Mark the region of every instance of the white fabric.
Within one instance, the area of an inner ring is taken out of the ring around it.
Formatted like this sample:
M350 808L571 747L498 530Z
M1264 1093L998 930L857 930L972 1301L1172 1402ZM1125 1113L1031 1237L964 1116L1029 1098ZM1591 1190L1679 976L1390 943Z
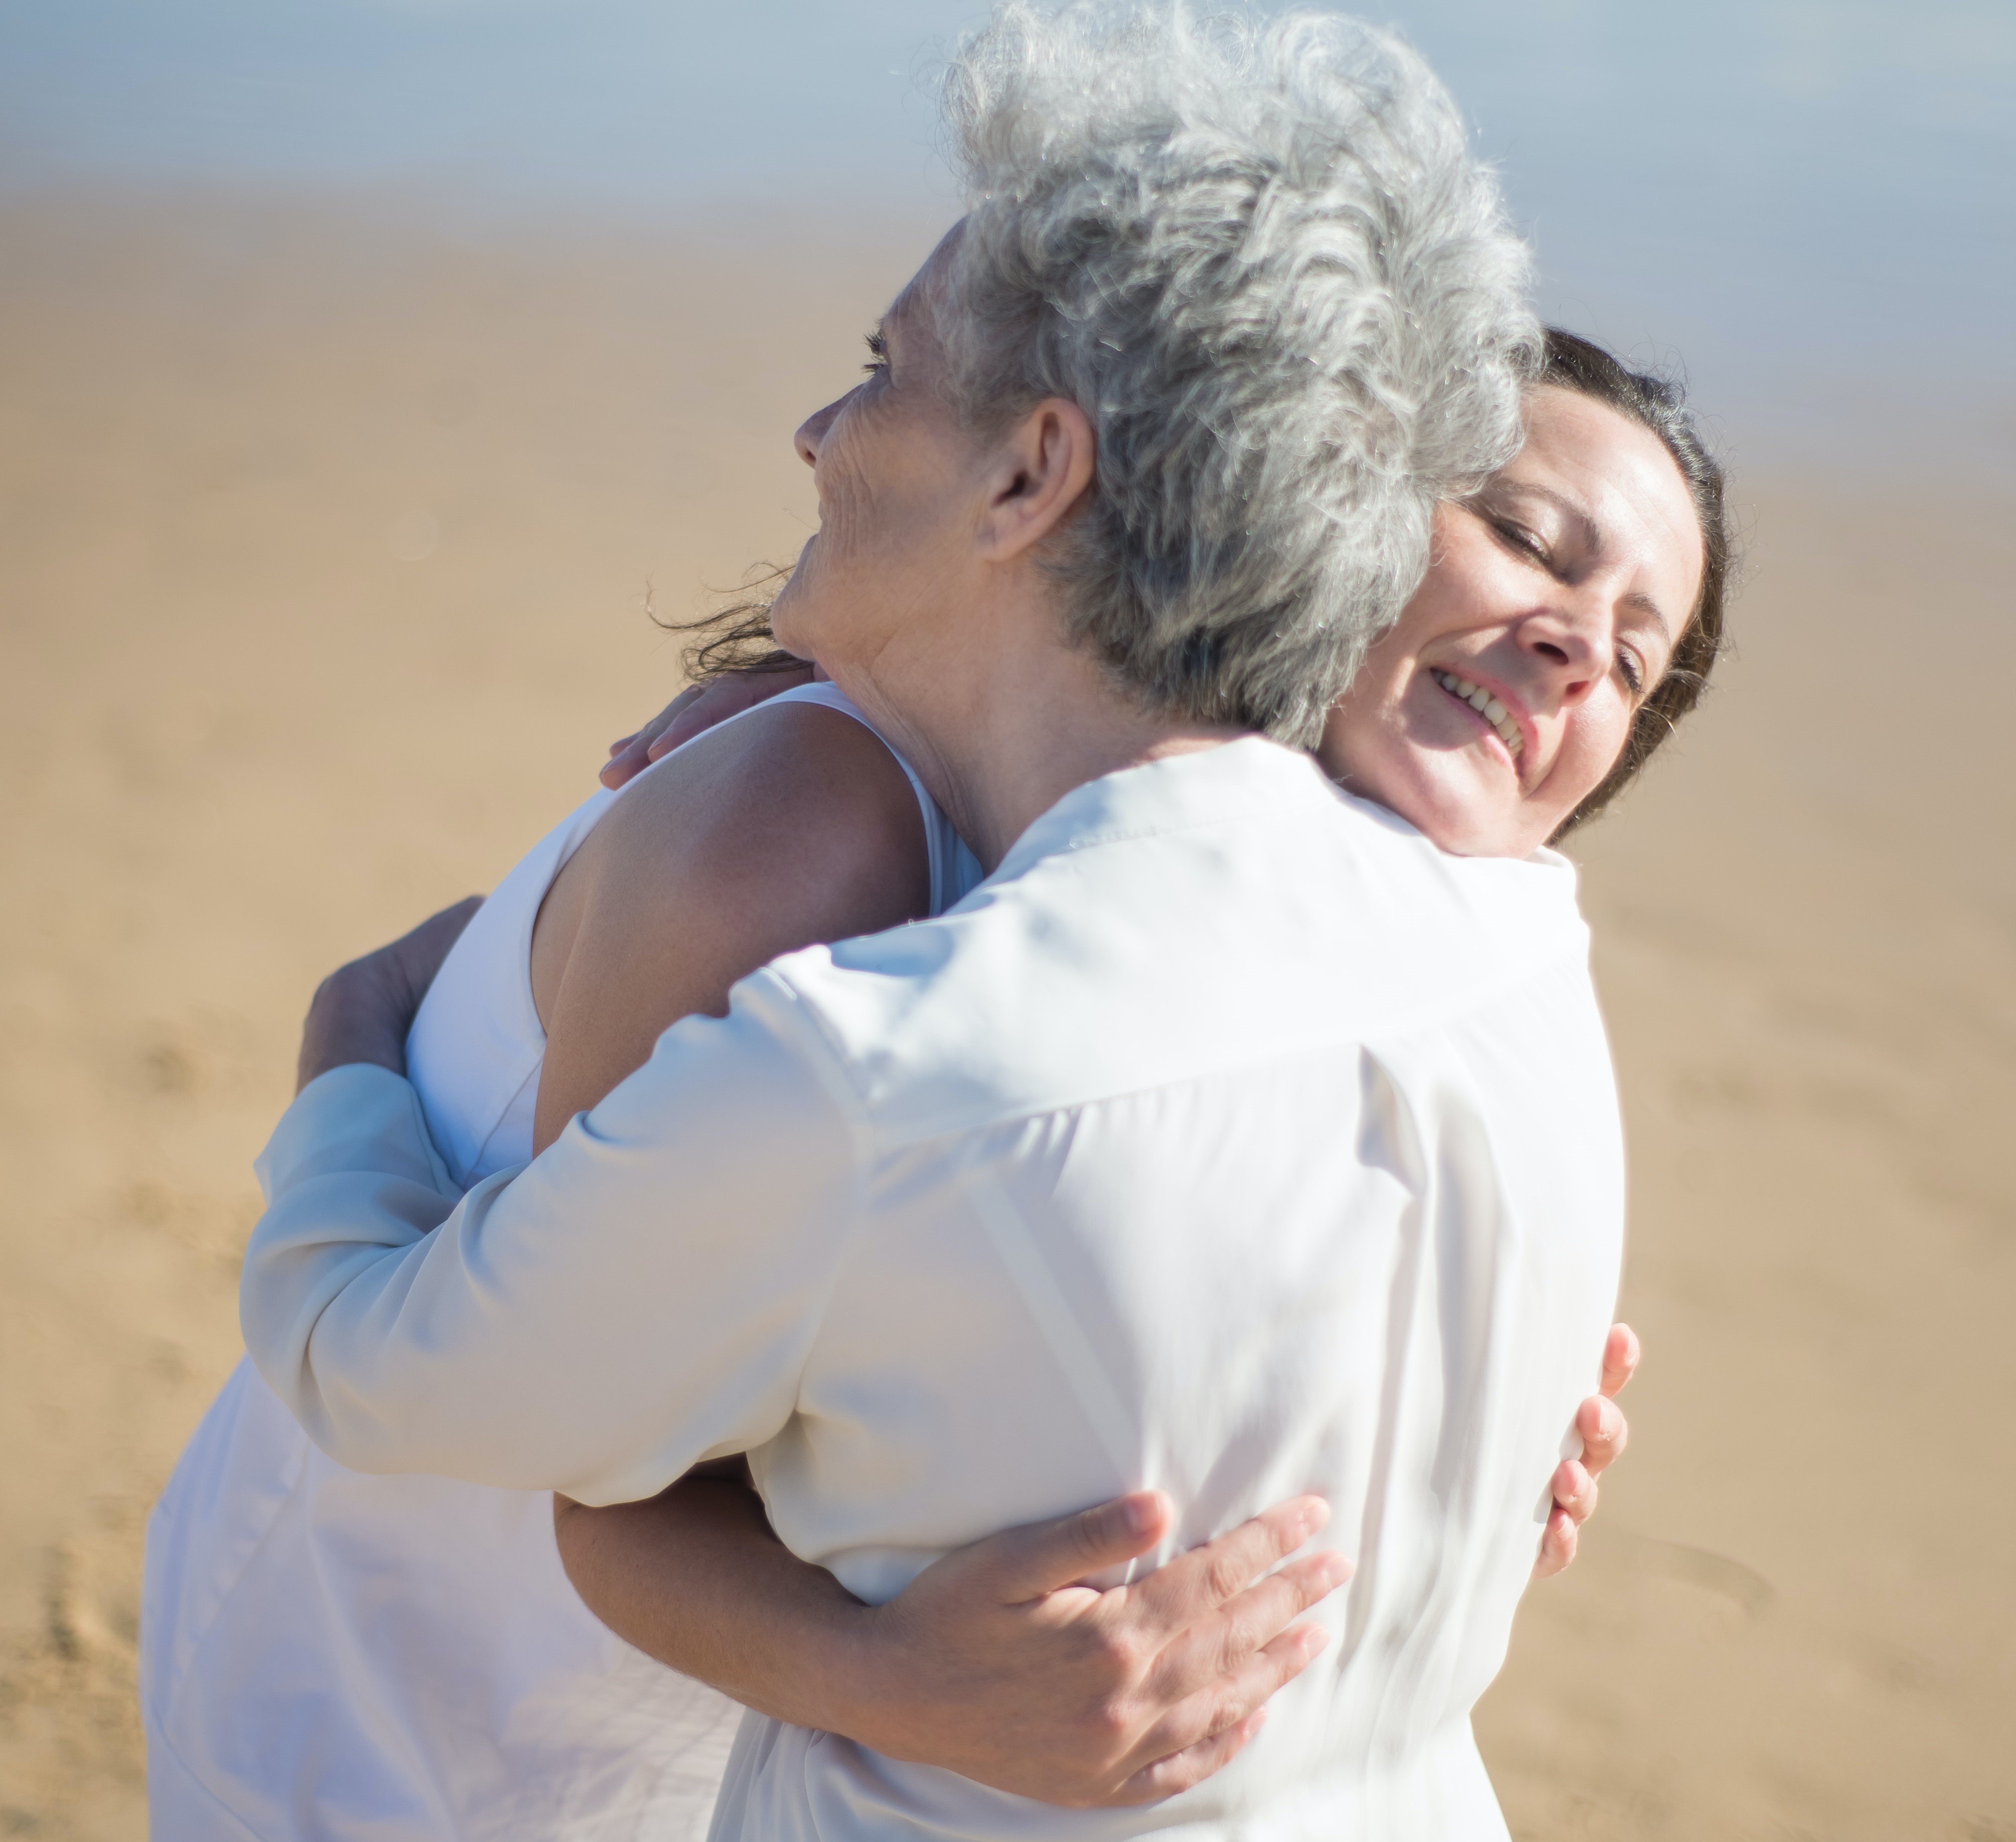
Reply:
M1497 1668L1546 1512L1549 1478L1597 1369L1621 1258L1622 1152L1615 1094L1568 863L1452 859L1391 816L1337 794L1305 759L1251 739L1112 775L1075 791L1035 824L981 889L937 921L782 958L737 986L728 1018L686 1018L662 1036L651 1061L519 1175L492 1177L462 1200L437 1176L411 1090L383 1069L344 1068L311 1083L280 1123L261 1162L271 1205L249 1248L241 1306L252 1357L320 1444L361 1468L417 1468L604 1502L652 1494L697 1459L746 1449L778 1534L865 1599L880 1602L955 1544L1148 1484L1173 1493L1187 1546L1295 1491L1322 1491L1358 1573L1327 1615L1339 1639L1278 1701L1261 1737L1226 1772L1158 1807L1101 1814L1055 1811L754 1716L745 1717L714 1833L774 1842L902 1837L1472 1837L1505 1834L1468 1732L1468 1710Z
M616 1639L581 1603L559 1566L549 1494L420 1476L353 1472L314 1447L250 1363L241 1363L191 1441L149 1524L143 1615L143 1687L155 1842L229 1838L639 1838L682 1842L704 1835L740 1710L714 1691L662 1667ZM618 794L599 791L554 829L506 878L457 942L421 1008L407 1047L412 1082L452 1190L527 1159L545 1037L532 1000L528 967L532 928L547 887ZM979 868L911 774L925 820L935 913L978 881ZM860 713L832 686L787 692L783 699Z

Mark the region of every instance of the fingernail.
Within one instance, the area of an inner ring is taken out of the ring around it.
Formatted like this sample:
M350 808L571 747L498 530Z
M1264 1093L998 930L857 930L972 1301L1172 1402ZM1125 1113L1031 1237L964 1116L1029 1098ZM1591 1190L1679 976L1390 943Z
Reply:
M1128 1532L1133 1536L1146 1535L1154 1527L1160 1519L1161 1503L1157 1497L1150 1494L1129 1498L1124 1505L1124 1519Z

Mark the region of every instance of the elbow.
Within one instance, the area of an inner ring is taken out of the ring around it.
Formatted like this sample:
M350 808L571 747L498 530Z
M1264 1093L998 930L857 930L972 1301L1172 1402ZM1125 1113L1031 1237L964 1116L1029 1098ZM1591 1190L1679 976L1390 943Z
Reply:
M556 1545L563 1570L573 1579L572 1557L585 1532L583 1505L556 1491L553 1497L553 1526Z
M553 1494L553 1525L556 1549L563 1573L584 1606L599 1619L603 1618L607 1581L603 1570L607 1557L597 1538L606 1526L607 1514L556 1491Z

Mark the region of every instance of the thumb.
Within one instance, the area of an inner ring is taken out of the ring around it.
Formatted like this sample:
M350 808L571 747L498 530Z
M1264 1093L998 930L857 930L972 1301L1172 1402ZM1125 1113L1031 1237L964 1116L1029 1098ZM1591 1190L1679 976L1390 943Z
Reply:
M1002 1603L1014 1604L1077 1584L1104 1569L1123 1564L1157 1547L1174 1526L1175 1512L1170 1499L1162 1492L1141 1491L1069 1516L1011 1529L985 1541L976 1556L994 1577L995 1590Z

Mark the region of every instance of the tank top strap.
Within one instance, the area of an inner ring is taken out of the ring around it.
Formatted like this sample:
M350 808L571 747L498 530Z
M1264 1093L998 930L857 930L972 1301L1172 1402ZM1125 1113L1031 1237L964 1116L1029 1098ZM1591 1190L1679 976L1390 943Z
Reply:
M918 802L924 828L928 857L931 915L936 916L953 906L981 881L983 874L976 858L941 811L908 760L882 731L841 688L828 681L794 687L752 709L787 702L815 704L849 716L877 737L902 770Z

